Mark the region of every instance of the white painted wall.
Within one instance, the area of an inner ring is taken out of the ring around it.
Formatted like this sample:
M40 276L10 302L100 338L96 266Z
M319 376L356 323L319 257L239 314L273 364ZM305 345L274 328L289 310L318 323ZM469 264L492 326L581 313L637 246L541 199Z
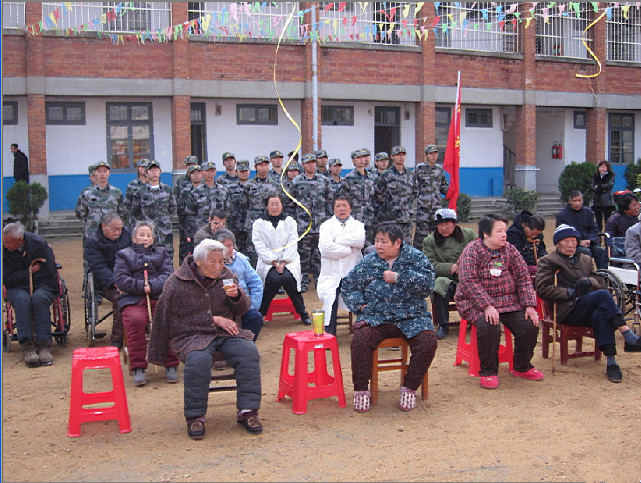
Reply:
M461 108L461 154L460 167L503 167L503 132L501 131L500 108L492 107L492 128L465 127L465 110L468 108L480 108L487 109L489 106L474 106L466 105Z
M538 108L536 115L536 137L537 141L536 150L536 166L540 169L537 173L536 187L538 192L543 193L558 193L558 179L566 164L563 159L552 159L552 146L557 142L564 140L564 131L566 124L566 109Z
M14 157L10 150L10 145L14 143L18 144L20 150L29 157L28 132L27 97L15 97L5 96L2 101L7 101L18 102L18 125L2 125L2 138L3 142L2 149L2 175L8 177L13 177L13 165Z
M562 143L563 149L563 159L567 165L568 164L573 161L579 162L580 163L586 161L586 129L574 129L574 115L575 109L565 109L565 135Z

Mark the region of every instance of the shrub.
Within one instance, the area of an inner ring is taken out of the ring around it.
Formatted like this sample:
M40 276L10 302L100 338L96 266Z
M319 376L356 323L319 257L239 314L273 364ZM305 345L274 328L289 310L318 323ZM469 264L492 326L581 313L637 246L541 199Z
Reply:
M12 215L16 215L24 226L26 231L34 232L36 226L35 222L38 213L48 196L45 188L41 185L37 183L28 184L23 181L19 181L12 186L7 192L7 199L9 206L9 211Z
M584 196L584 202L585 206L590 206L594 193L591 189L591 187L596 168L594 163L587 161L579 163L573 161L571 164L567 165L559 177L558 186L560 193L560 200L565 203L568 199L571 191L578 190L582 192Z
M459 222L465 222L469 221L471 210L472 201L471 197L464 193L459 193L456 209L457 214L457 218ZM441 198L441 206L447 209L449 201L445 198Z
M514 214L518 213L524 210L534 213L540 197L540 193L535 190L526 190L522 188L514 188L503 194L507 201L507 205L509 209Z
M636 162L632 162L627 165L623 175L626 181L626 189L632 191L636 188L640 186L639 183L638 176L641 175L641 157Z

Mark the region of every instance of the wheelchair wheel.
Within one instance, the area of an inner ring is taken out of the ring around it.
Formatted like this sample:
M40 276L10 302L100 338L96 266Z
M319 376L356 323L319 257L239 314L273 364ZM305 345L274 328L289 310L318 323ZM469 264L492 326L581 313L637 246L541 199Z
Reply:
M89 347L94 347L96 338L96 326L98 318L98 304L95 295L95 291L93 275L90 271L86 276L84 297L85 313L85 328L89 342Z
M625 313L626 296L625 287L616 275L606 269L600 269L596 271L601 278L605 289L611 294L615 302L622 312Z
M60 279L61 294L59 297L54 310L55 328L53 335L58 345L62 346L66 345L67 337L70 327L70 306L67 286L65 281Z
M11 341L17 340L17 336L14 332L14 327L10 320L14 319L13 318L12 308L8 307L6 301L3 302L3 352L11 352Z

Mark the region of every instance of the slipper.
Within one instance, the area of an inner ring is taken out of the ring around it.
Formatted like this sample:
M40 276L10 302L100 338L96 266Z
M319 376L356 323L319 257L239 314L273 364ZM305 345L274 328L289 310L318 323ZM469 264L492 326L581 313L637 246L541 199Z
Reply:
M200 440L204 438L205 432L205 422L200 420L196 420L191 422L187 423L188 433L189 437L194 440Z
M498 376L481 376L479 382L480 382L480 386L485 389L495 389L498 387L499 383Z
M535 368L532 368L525 372L511 371L513 376L522 378L533 381L538 381L544 379L544 374L540 371Z

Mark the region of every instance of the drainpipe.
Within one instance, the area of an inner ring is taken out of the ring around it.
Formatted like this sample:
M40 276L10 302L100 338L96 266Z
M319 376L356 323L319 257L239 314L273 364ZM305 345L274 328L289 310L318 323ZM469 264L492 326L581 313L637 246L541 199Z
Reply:
M312 143L314 152L318 150L318 140L319 136L318 127L318 89L317 66L317 50L318 46L316 36L314 34L316 27L316 4L314 3L311 10L311 18L312 28L311 30L312 36L312 102L313 100L312 108L313 130L312 135Z

